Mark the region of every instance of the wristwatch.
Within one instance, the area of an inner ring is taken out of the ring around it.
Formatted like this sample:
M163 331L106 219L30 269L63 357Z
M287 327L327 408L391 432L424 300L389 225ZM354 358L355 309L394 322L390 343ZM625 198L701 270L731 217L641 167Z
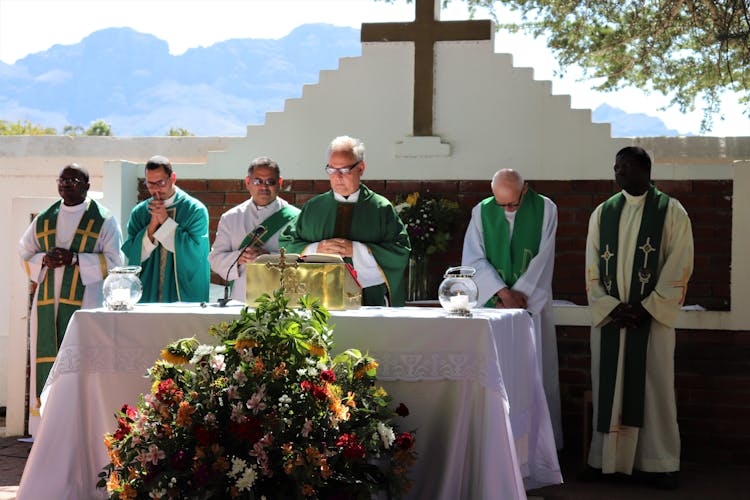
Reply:
M72 257L71 260L71 265L74 266L79 264L79 254L74 252Z

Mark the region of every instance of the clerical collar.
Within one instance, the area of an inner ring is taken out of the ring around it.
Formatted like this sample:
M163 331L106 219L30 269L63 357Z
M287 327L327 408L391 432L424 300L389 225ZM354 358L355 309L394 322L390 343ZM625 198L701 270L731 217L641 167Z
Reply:
M643 203L646 197L647 191L642 194L637 196L631 194L624 190L621 191L625 197L627 203L630 204L635 204L635 205Z
M334 191L333 194L336 201L344 203L353 203L357 202L361 191L361 188L355 192L345 197L339 194Z
M162 201L164 201L165 208L170 206L174 203L177 193L177 189L175 189L175 191L173 195L168 198Z
M513 223L515 219L517 213L517 209L516 211L507 211L507 210L503 212L505 212L505 216L506 220L510 223Z
M87 207L90 200L86 197L83 202L75 205L66 205L62 202L60 206L60 210L64 212L76 212L84 210Z
M267 211L271 209L275 209L279 204L279 200L280 199L276 198L271 202L266 205L262 206L258 206L251 198L251 204L255 211L258 212L262 212Z

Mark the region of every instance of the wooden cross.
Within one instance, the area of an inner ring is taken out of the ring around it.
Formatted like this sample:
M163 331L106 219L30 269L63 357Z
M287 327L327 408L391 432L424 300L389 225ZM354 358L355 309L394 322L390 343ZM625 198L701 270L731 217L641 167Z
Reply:
M414 42L415 46L414 81L413 136L432 136L434 85L434 45L435 41L492 40L492 23L488 20L439 22L441 0L416 0L416 10L415 21L408 23L368 23L361 26L361 42L385 42L408 41Z

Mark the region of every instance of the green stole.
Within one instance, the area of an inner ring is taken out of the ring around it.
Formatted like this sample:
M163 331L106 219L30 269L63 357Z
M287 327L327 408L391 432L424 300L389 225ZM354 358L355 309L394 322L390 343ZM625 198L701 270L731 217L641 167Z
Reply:
M80 309L85 288L81 280L79 266L65 266L62 278L62 284L57 306L57 313L55 317L55 269L48 269L38 288L37 299L37 338L36 361L36 387L37 397L40 395L52 366L70 320L74 312ZM107 209L89 199L87 208L82 216L69 249L79 253L93 253L102 226L108 214ZM47 252L56 246L56 225L62 199L38 215L36 226L36 238L41 252Z
M636 243L637 250L635 254L630 282L630 291L627 303L636 305L652 292L657 282L658 256L669 197L652 185L647 193ZM643 325L626 331L625 338L623 385L622 424L634 427L643 427L643 417L647 348L651 321L650 317ZM617 254L612 252L618 248L620 217L626 198L621 192L606 200L603 206L600 217L600 250L604 248L599 265L601 281L609 295L620 300L617 282ZM619 329L611 322L601 328L599 397L597 431L609 433L614 396L619 350ZM648 258L653 251L656 257Z
M531 260L538 254L543 224L544 212L544 199L529 187L516 214L512 236L510 235L509 224L505 216L505 209L497 204L494 197L487 198L481 202L481 217L486 258L497 271L503 281L510 287L525 273ZM499 299L494 295L486 302L485 307L494 307Z
M253 231L247 234L240 244L239 248L242 248L249 244L256 237L255 235L259 228L263 229L262 233L257 237L262 243L266 243L269 239L287 224L297 217L300 211L299 209L291 205L286 205L268 217Z

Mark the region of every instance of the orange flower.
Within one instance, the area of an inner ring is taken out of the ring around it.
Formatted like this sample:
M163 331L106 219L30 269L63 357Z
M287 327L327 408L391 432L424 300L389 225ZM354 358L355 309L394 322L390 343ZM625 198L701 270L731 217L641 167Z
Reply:
M284 454L288 454L292 453L293 449L293 446L291 442L287 442L287 443L282 444L281 449Z
M250 339L238 339L236 342L234 347L236 351L241 352L245 349L257 347L259 345L257 341Z
M349 418L349 411L347 407L343 405L339 399L333 399L329 405L329 409L333 412L336 418L340 421L347 421Z
M113 442L113 438L112 434L105 434L104 440L104 444L107 449L107 450L111 450Z
M324 348L320 346L315 344L311 344L309 349L311 354L315 356L320 357L324 356L326 352Z
M307 462L316 465L320 464L320 454L318 450L312 447L308 447L305 451L307 460Z
M355 393L348 391L346 399L346 405L351 407L356 409Z
M363 378L366 373L377 368L378 367L378 363L376 361L372 360L372 361L368 363L362 367L357 370L354 375L355 378L359 379Z
M120 488L120 480L118 475L116 471L112 471L106 484L107 492L112 493Z
M137 492L130 484L125 484L122 491L118 497L122 500L135 500L137 497Z
M321 461L320 470L321 476L324 480L330 477L332 473L332 471L328 465L327 463L327 459L323 458Z
M132 481L138 478L138 474L135 468L133 467L128 467L128 480L131 481Z
M108 452L108 454L110 458L111 463L116 467L122 467L122 462L119 451L118 449L112 449L112 450Z
M180 427L188 427L192 422L191 415L196 411L194 407L190 405L187 401L181 401L179 405L176 420L176 425Z
M286 363L282 361L278 366L274 368L273 373L273 377L274 379L278 379L287 375L288 374L288 370L286 368Z
M255 361L253 369L253 374L256 376L260 376L265 370L265 366L263 362L260 358L256 358Z

